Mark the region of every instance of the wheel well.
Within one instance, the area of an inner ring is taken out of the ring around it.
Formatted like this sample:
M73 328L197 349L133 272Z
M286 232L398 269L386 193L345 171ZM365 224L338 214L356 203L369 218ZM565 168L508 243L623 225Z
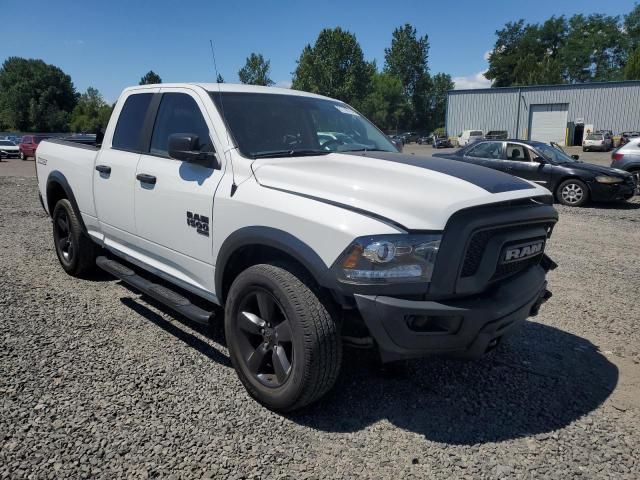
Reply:
M61 184L55 181L51 181L47 186L47 204L48 210L50 215L53 215L53 210L55 206L59 200L67 198L67 194Z
M257 244L251 244L242 246L233 252L224 266L224 270L222 280L222 290L218 298L223 304L226 299L229 290L234 280L241 272L254 265L261 264L286 263L290 268L291 272L306 283L311 282L313 283L312 287L319 288L314 277L308 269L299 261L291 255L277 248L269 246Z

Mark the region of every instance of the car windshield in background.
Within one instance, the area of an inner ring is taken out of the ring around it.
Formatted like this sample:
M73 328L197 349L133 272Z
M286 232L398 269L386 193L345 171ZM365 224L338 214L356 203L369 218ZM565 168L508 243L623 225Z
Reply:
M0 140L0 146L16 146L13 142L9 141L2 140L1 142Z
M565 163L573 163L577 161L566 154L562 151L557 148L544 144L539 144L534 146L543 157L552 162L560 164Z
M589 140L603 140L603 135L597 134L589 134L586 139Z
M471 131L470 134L470 136L483 136L483 132L481 131Z
M296 95L235 92L209 92L220 112L224 112L224 116L230 131L242 155L250 158L323 154L335 152L375 150L397 152L396 147L370 122L346 105L340 102Z

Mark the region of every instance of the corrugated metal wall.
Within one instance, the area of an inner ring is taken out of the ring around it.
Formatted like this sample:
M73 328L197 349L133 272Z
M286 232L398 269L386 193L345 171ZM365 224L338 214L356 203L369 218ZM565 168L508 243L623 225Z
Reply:
M486 132L490 130L507 130L510 137L528 138L530 105L568 103L568 122L574 122L578 119L582 119L585 125L593 125L596 130L601 129L613 130L614 134L630 130L640 130L640 81L629 81L571 85L469 90L450 91L448 95L446 125L449 135L455 136L468 129L481 129ZM518 120L518 97L520 98L519 123Z

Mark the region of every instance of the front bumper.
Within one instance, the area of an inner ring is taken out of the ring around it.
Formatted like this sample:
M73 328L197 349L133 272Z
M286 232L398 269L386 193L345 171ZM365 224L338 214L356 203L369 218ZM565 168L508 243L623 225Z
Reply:
M381 296L355 295L356 302L369 332L377 344L383 362L441 354L472 359L477 358L497 345L502 338L511 332L528 317L536 314L540 305L550 297L545 278L546 270L537 264L487 293L468 298L443 301L415 301Z
M590 185L591 195L591 199L595 201L610 201L625 200L633 197L635 190L635 185L632 181L628 182L615 184L603 184L596 182L592 182Z

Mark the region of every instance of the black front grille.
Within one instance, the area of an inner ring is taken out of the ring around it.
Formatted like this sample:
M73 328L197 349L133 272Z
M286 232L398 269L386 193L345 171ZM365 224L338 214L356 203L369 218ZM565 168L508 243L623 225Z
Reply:
M543 254L541 254L518 261L507 263L499 264L491 280L493 281L505 278L523 270L539 263L541 259Z
M505 227L498 227L479 231L473 234L468 244L460 277L465 278L472 277L477 273L488 244L491 238L499 234L506 234L532 228L532 224L524 224ZM533 263L527 263L526 266L521 266L525 263L531 261L539 262L542 255L525 259L519 262L513 262L509 264L498 265L494 278L503 277L515 272L527 267ZM548 233L554 224L543 224ZM497 274L499 271L504 273Z

